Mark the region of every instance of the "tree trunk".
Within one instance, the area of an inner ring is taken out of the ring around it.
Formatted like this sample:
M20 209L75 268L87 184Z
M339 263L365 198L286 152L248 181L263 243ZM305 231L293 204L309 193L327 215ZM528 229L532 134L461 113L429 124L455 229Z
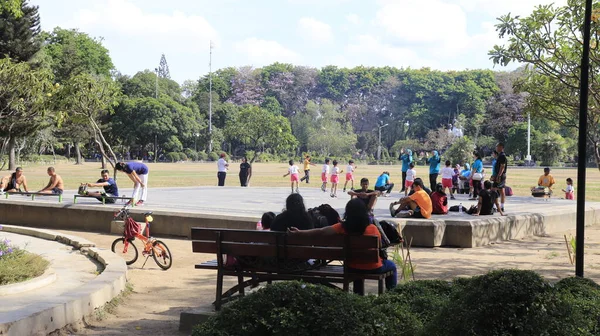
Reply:
M16 150L15 152L16 146L16 141L15 137L11 136L10 136L8 144L9 158L9 166L8 168L10 171L15 170L16 166L16 159L15 161L16 154Z
M79 141L75 141L74 144L76 156L76 165L81 165L82 163L81 151L80 147L80 143Z
M102 154L101 159L101 169L104 169L102 170L106 169L106 159Z
M65 157L66 155L67 160L70 160L71 154L71 145L72 144L68 143L66 145L67 148L66 153Z
M594 142L594 152L597 165L597 167L600 171L600 143L598 142Z
M17 146L17 151L16 160L18 164L21 164L21 153L24 148L25 148L26 142L26 138L24 137L22 142L20 142Z
M51 146L52 153L54 162L55 165L56 163L56 156L55 149L53 145L54 144L49 145Z
M117 181L117 175L116 164L118 160L112 148L108 143L105 138L99 126L93 118L89 118L90 123L94 132L94 140L98 146L99 149L102 155L108 162L113 168L113 178Z

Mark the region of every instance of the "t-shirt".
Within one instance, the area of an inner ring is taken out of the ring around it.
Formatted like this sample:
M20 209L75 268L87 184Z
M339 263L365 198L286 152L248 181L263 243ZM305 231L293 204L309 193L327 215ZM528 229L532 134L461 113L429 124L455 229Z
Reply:
M381 187L387 185L389 181L389 175L385 174L381 174L377 179L376 184L375 182L375 187Z
M354 166L352 165L347 165L346 170L347 173L352 173L354 170Z
M332 175L338 175L340 171L340 168L336 166L334 166L332 170Z
M360 197L357 198L361 200L362 200L368 208L371 197L377 197L376 195L372 195L372 196L364 198ZM375 191L368 189L365 191L364 191L361 189L357 190L354 190L355 193L371 193Z
M289 167L288 170L290 174L298 174L299 172L299 167L295 165L293 165Z
M322 172L328 174L329 174L329 170L330 168L328 164L324 164L322 168Z
M444 167L441 171L442 179L452 179L454 175L454 169L450 167Z
M481 160L479 159L478 159L474 161L471 168L477 173L481 173L483 169L483 164Z
M538 180L538 186L551 187L551 185L555 184L555 181L552 175L550 174L546 175L548 176L544 175L540 176L540 177Z
M567 193L572 192L574 192L574 188L573 185L567 185L565 190Z
M118 188L114 179L112 178L107 179L109 180L100 179L95 183L108 183L108 185L102 187L104 188L105 193L110 194L114 196L119 196Z
M487 190L485 189L480 191L479 195L482 199L480 212L478 213L481 215L492 215L493 213L493 207L498 196L497 192L491 190Z
M409 196L411 200L415 201L420 209L421 213L424 218L429 219L431 216L432 208L432 204L431 200L429 196L425 191L421 190L419 190Z
M445 193L439 192L435 192L431 193L430 198L431 198L432 206L432 213L435 214L447 214L448 212L448 206L447 197Z
M496 161L496 165L494 169L495 174L499 174L500 172L500 165L504 165L503 175L506 175L507 167L507 160L506 156L504 152L500 152L502 153L499 153Z
M130 174L134 171L135 171L137 175L143 175L148 174L149 170L147 166L145 164L138 162L133 161L125 164L124 168L123 166L123 171L128 174Z
M218 172L226 172L227 170L227 163L224 158L220 158L217 162L218 170Z
M248 175L248 171L251 167L251 166L248 162L244 162L240 164L240 173L238 174L244 175Z
M304 164L304 170L310 170L310 159L306 158L304 161L303 166Z
M378 257L378 261L374 263L357 263L353 262L347 264L350 268L364 270L371 270L379 268L383 266L381 257ZM369 224L362 235L367 236L376 236L381 239L380 233L376 226L372 224ZM341 223L333 224L332 228L339 234L347 234Z
M416 177L416 170L414 169L408 169L406 172L406 181L414 181L414 180Z

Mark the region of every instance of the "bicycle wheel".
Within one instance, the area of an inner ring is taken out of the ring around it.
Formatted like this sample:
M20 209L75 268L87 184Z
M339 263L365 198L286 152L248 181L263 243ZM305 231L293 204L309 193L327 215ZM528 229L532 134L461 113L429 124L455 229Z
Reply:
M138 251L136 246L130 241L125 244L125 238L119 238L112 242L111 251L121 257L125 260L127 265L131 265L137 260L138 256Z
M164 242L160 241L161 240L157 240L153 242L152 255L154 259L158 266L164 270L169 269L172 265L172 257L171 253L169 249Z

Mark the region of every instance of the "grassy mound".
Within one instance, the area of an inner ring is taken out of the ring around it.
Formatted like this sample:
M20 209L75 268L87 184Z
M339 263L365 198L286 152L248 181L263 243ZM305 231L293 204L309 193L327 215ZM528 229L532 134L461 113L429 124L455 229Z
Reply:
M21 282L37 277L43 274L49 265L49 262L38 255L30 253L22 249L10 246L10 241L6 240L0 240L0 285L4 285Z

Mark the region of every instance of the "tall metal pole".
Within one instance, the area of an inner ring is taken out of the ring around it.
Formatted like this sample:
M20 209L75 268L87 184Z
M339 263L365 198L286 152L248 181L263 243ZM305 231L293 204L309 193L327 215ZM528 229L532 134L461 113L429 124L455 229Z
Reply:
M530 113L528 113L528 119L527 138L527 155L525 159L528 163L531 162L532 158L531 157L530 147L531 133L531 126Z
M212 152L212 52L213 46L212 41L210 41L209 54L209 153Z
M580 277L584 277L584 256L585 212L586 177L587 151L587 141L586 136L587 132L588 110L589 76L589 66L590 38L592 7L592 0L586 0L583 37L583 51L581 65L580 94L579 131L578 144L578 163L577 186L577 205L576 228L576 276Z
M159 72L158 68L155 68L156 75L155 86L155 99L158 99L158 76Z
M379 138L378 145L377 158L378 162L381 158L381 128L382 128L380 125L378 129L379 133Z

